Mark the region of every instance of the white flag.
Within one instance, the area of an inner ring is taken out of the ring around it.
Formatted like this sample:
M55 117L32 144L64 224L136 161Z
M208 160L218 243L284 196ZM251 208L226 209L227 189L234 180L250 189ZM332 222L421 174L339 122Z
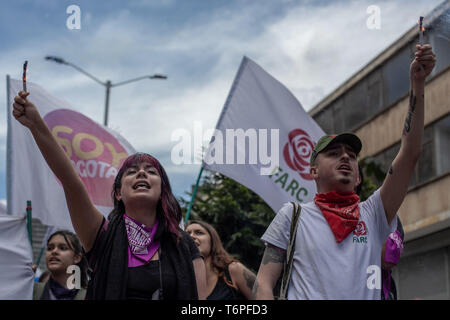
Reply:
M112 208L111 192L114 180L119 168L127 156L135 152L132 146L118 134L72 109L68 103L53 96L36 84L29 82L27 91L31 94L27 97L38 109L42 117L58 141L70 158L85 185L91 199L95 206L106 216ZM62 186L46 163L37 146L29 130L12 117L12 101L8 106L7 175L7 188L8 212L12 215L20 215L25 209L27 200L31 200L33 218L38 218L43 224L73 230ZM11 80L9 96L14 97L22 88L22 81Z
M31 300L32 296L34 280L34 273L32 270L32 251L28 236L26 222L26 215L18 216L10 216L0 211L0 300Z
M233 84L221 114L212 139L203 161L204 168L219 172L247 187L262 197L274 211L278 211L285 202L294 201L302 203L312 200L316 192L315 183L309 173L309 160L315 143L324 135L323 131L305 111L299 102L290 91L249 58L244 57Z

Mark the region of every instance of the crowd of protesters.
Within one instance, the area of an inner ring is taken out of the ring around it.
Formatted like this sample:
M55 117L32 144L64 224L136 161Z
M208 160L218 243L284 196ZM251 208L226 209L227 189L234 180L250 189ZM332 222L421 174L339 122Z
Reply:
M132 299L136 300L255 299L274 299L273 291L285 268L286 263L293 259L286 299L396 299L395 286L390 273L391 268L397 263L401 253L403 233L396 215L407 192L408 185L420 153L424 126L424 82L435 66L435 57L430 45L418 46L415 57L410 67L411 92L410 105L402 135L401 147L381 187L362 203L355 192L362 181L357 159L363 145L356 135L348 133L323 136L315 146L310 159L310 173L316 182L317 193L313 201L301 205L298 223L292 228L293 205L289 202L280 209L262 237L266 247L257 276L226 252L216 231L211 225L201 221L192 221L183 231L179 224L182 218L180 205L172 193L168 177L161 163L151 155L143 153L133 154L124 161L112 185L113 209L107 218L94 206L83 183L69 159L43 120L35 105L27 99L29 93L21 90L14 100L13 114L17 121L28 128L48 165L62 184L73 227L76 235L69 232L56 232L47 242L46 261L49 276L48 281L36 284L34 299L67 300L73 299L106 300ZM383 267L383 289L374 290L367 285L367 270L369 266ZM81 271L80 288L72 288L66 268L76 264ZM295 243L290 241L290 230L296 230Z

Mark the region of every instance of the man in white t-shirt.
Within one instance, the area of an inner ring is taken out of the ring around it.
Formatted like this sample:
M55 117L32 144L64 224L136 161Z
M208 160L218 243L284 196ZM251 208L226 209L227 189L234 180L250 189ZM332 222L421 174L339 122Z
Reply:
M381 299L381 262L380 255L384 241L396 227L396 214L407 192L409 182L421 151L421 143L424 127L424 80L431 72L435 64L435 57L430 45L418 46L416 55L410 67L410 75L411 85L409 110L404 125L400 151L394 160L382 186L363 203L353 191L362 182L358 170L357 156L362 148L361 140L355 135L348 133L337 135L327 135L321 138L315 146L310 159L310 173L316 181L317 191L314 201L301 205L301 212L296 237L291 275L287 296L288 299ZM282 272L288 246L293 206L288 202L279 211L262 237L266 247L253 290L255 299L273 299L273 290Z

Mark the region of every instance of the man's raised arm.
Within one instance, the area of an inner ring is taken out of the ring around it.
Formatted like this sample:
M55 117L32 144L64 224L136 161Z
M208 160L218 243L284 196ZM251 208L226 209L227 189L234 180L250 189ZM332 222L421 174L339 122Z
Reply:
M404 125L401 141L401 147L391 166L384 182L381 188L380 193L388 222L391 222L403 201L408 189L408 186L416 164L420 156L422 145L422 138L424 130L424 93L425 79L431 72L435 65L435 56L430 45L416 45L417 50L415 54L415 58L411 64L410 69L410 91L409 106Z

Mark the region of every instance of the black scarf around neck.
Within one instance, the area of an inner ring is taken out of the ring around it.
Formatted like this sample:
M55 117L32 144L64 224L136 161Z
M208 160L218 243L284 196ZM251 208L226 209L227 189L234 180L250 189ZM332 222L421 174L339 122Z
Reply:
M50 291L50 290L57 300L73 300L77 294L79 290L77 289L68 289L64 287L61 285L51 277L50 277L45 286L41 297L40 300L51 300Z
M92 253L96 259L95 265L91 266L94 271L88 286L86 300L119 300L126 299L126 293L128 276L128 240L124 221L121 215L116 214L111 216L107 230L99 235ZM186 239L189 235L182 231L182 235L178 242L173 234L165 230L164 223L160 223L156 232L155 239L160 239L161 247L161 256L166 255L161 261L162 268L164 268L164 263L170 263L175 271L177 287L177 300L196 300L198 297L195 276L191 255Z

